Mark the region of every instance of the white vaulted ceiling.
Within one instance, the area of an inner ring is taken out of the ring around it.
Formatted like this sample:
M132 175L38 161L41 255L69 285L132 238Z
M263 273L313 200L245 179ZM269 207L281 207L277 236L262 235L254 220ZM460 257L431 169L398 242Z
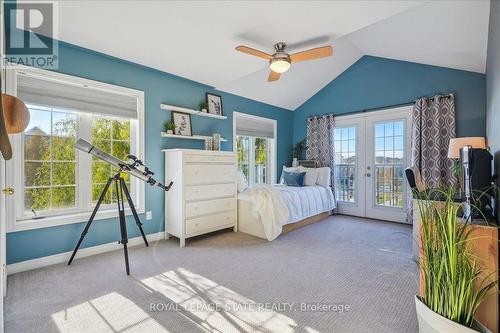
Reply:
M484 73L489 11L489 1L265 1L72 1L60 1L59 10L59 36L61 40L213 86L221 90L292 110L296 108L355 62L365 54L474 71ZM290 45L289 52L325 45L333 45L334 57L294 64L277 82L267 83L268 67L266 61L234 51L235 46L242 44L272 53L274 42L283 41Z

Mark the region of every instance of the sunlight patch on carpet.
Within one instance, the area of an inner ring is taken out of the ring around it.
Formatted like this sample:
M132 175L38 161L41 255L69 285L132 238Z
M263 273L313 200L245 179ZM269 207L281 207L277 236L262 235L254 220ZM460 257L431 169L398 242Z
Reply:
M153 319L143 310L130 300L116 292L113 292L88 301L53 314L52 319L56 324L60 332L148 332L169 333L166 329Z
M167 311L180 311L193 322L210 332L260 332L264 331L280 333L295 332L298 324L292 319L273 310L272 304L258 303L251 300L211 280L182 268L178 268L140 281L148 287L164 296L164 303L161 308ZM308 332L318 332L312 329ZM172 308L178 305L179 309Z

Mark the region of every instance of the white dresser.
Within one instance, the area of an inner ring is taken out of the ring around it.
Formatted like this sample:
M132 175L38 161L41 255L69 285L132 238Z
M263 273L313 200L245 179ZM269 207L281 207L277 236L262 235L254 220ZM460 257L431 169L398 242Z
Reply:
M174 186L166 193L165 212L165 236L168 240L169 234L179 238L181 247L185 247L185 239L191 237L231 227L236 231L237 219L237 176L236 153L230 152L183 149L162 150L165 154L165 185L172 181Z

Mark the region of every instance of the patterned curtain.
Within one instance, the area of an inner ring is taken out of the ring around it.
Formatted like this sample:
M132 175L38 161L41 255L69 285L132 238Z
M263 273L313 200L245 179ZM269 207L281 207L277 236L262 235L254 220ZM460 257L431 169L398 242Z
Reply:
M433 188L453 186L456 181L454 173L454 163L452 159L447 158L448 147L450 139L456 137L455 108L453 94L443 96L436 96L432 99L421 98L416 101L412 115L413 130L412 131L412 139L411 164L417 167L420 171L424 182L427 188Z
M316 161L318 167L330 167L331 171L331 185L333 190L334 178L334 115L324 115L323 116L313 117L307 119L306 159L311 159Z
M450 139L456 137L456 125L454 95L451 94L447 95L436 95L433 99L424 98L416 99L412 114L411 166L415 166L419 169L426 188L442 188L452 186L457 182L454 171L454 164L453 160L447 158L448 147ZM411 191L408 191L408 209L407 213L408 221L412 222L413 208Z

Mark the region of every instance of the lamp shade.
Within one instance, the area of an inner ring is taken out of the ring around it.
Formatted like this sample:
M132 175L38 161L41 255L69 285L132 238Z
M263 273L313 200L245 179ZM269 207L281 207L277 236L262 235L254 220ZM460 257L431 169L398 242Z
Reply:
M459 156L460 149L466 146L470 146L473 148L477 148L486 149L485 137L462 137L460 138L454 138L450 139L448 153L448 158L453 159L459 159L460 155Z

